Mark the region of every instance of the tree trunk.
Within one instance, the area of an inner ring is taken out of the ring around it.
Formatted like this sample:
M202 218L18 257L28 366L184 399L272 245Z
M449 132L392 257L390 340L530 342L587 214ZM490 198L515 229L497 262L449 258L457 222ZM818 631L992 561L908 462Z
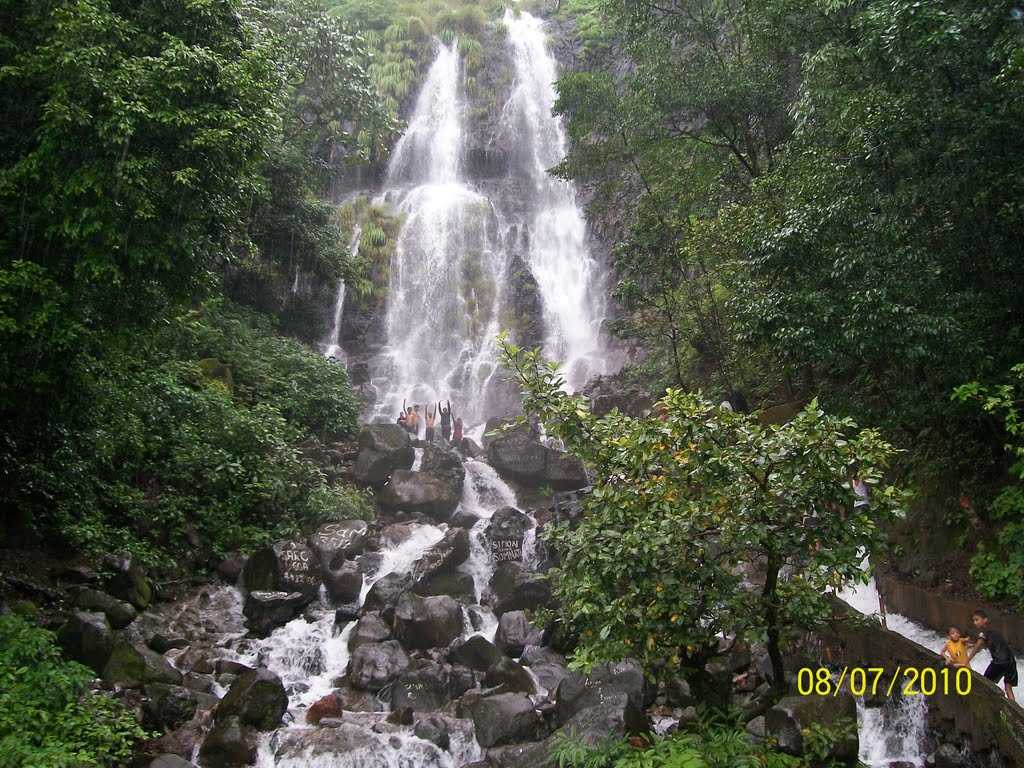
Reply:
M775 699L781 698L785 694L786 688L784 665L780 647L780 635L778 623L777 587L780 563L776 553L770 552L768 556L766 578L762 594L764 605L767 634L767 648L772 668L772 692Z

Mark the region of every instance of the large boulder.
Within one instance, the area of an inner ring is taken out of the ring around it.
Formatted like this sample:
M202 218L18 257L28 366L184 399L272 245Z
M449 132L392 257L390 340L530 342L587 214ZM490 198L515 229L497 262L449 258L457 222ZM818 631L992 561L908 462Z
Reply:
M373 584L368 592L364 602L364 609L368 611L381 612L385 617L390 618L392 611L400 596L410 589L412 585L411 575L407 573L390 573L381 578Z
M200 694L185 687L156 683L144 686L145 699L144 710L147 725L155 729L171 730L186 722L192 718L200 704L200 698L204 699L207 707L216 703L216 698L208 694Z
M241 576L241 586L246 591L281 591L291 593L295 592L300 593L308 603L317 598L321 581L319 560L316 552L303 542L291 541L281 541L257 551L248 558Z
M231 685L226 695L219 703L215 712L215 718L218 723L236 717L241 723L263 731L273 730L279 726L288 705L288 698L282 682L278 676L267 669L259 668L241 674Z
M153 596L152 586L144 570L129 558L113 557L106 557L105 562L113 570L113 574L108 581L107 586L109 593L122 600L129 602L138 610L144 610L151 604Z
M347 675L349 683L354 687L359 689L376 691L393 682L410 667L410 659L400 643L396 639L383 642L363 644L356 648L350 658Z
M301 593L280 591L252 591L247 594L243 611L246 618L246 624L252 634L261 637L266 636L275 628L289 622L297 616L307 601Z
M445 706L451 699L451 689L448 671L445 667L434 662L423 662L416 667L403 673L391 687L391 703L393 711L408 707L417 712L427 712L437 710Z
M509 611L501 615L495 637L495 645L508 656L516 658L520 657L527 645L540 645L543 634L542 630L532 627L524 611Z
M57 638L59 643L68 657L89 667L98 674L102 673L110 657L114 644L114 635L111 627L104 614L96 612L76 611L58 631Z
M150 762L148 768L195 768L194 764L179 755L171 754L163 754L157 756L154 760Z
M103 681L109 685L125 688L139 687L148 683L164 683L172 685L180 685L182 681L182 674L172 666L168 660L161 655L142 645L132 643L122 639L116 642L102 673Z
M365 547L369 529L368 524L362 520L355 519L326 523L320 526L309 538L309 545L316 553L320 562L325 565L331 565L336 556L340 555L347 558L351 558L362 553Z
M856 722L856 700L849 694L844 692L836 696L788 696L783 698L767 711L765 721L767 733L775 740L782 751L798 756L803 755L805 743L804 736L806 729L813 723L829 726L841 719L851 719ZM828 757L852 765L856 764L859 743L854 731L850 737L834 745Z
M323 568L323 579L328 594L335 603L343 604L356 602L361 592L363 584L363 575L354 561L344 559L340 564L335 560L334 564Z
M495 511L485 531L492 561L498 563L509 561L522 562L523 544L526 534L533 526L533 522L527 515L513 507L503 507Z
M217 722L204 741L200 750L200 759L204 768L237 768L255 763L257 748L257 736L255 731L241 722L238 717L229 717Z
M389 639L391 635L390 627L376 613L365 613L358 621L349 636L348 645L350 652L362 645L369 643L379 643Z
M550 691L556 690L561 681L570 675L565 658L560 654L549 648L532 645L525 648L519 662L528 666L541 686Z
M376 424L365 426L358 436L359 452L353 472L354 477L359 482L379 488L384 486L394 471L410 469L414 460L414 453L409 434L398 424Z
M530 741L536 737L540 726L540 717L529 697L520 693L502 693L500 694L481 697L472 704L471 713L478 743L485 748L524 741Z
M112 627L116 629L121 629L129 625L137 616L137 612L134 606L129 602L120 600L110 595L94 589L89 588L79 591L75 601L76 606L87 611L99 611L105 614Z
M504 686L503 690L513 692L520 692L532 695L537 692L532 678L526 668L509 658L503 657L488 669L484 679L484 686L489 687Z
M557 722L564 725L581 711L607 703L615 696L621 694L624 698L622 704L622 716L627 728L631 732L645 731L648 725L645 710L648 691L642 669L637 662L628 659L620 662L596 665L589 675L571 674L560 682L555 693Z
M531 611L551 606L553 598L549 581L542 575L533 573L517 562L502 562L495 570L490 582L490 587L494 597L494 613L499 616L510 611Z
M453 642L449 650L449 658L452 663L461 665L480 672L485 672L503 658L501 651L492 643L481 635L473 635L465 640L459 639Z
M407 649L425 649L439 647L446 647L461 634L463 627L463 617L461 606L449 596L439 596L423 598L411 592L406 592L399 598L394 610L393 627L395 635Z
M380 504L389 511L416 512L424 514L440 522L446 521L458 505L462 490L462 480L455 481L442 475L426 471L396 470L380 496Z
M532 487L548 486L555 490L563 491L581 488L588 484L585 468L578 459L564 452L551 449L529 435L517 430L492 439L487 450L489 462L502 477Z
M450 528L438 542L427 549L413 564L411 569L413 584L417 586L439 575L450 574L469 557L470 545L468 532L463 528Z
M476 601L476 584L471 574L459 571L452 573L444 573L436 575L415 585L413 591L417 594L424 597L446 595L451 597L461 602L472 603Z

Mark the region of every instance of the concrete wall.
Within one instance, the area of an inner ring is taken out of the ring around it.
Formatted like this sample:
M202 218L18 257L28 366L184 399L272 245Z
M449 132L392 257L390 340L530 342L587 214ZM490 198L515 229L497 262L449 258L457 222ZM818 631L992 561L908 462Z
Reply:
M957 626L963 631L973 632L971 614L979 605L938 594L913 585L901 582L891 576L880 574L876 581L879 590L885 599L887 610L901 614L925 626L944 634L950 626ZM985 606L992 628L1001 633L1019 655L1024 654L1024 617L1004 614Z
M962 697L953 691L948 695L939 692L928 698L931 720L937 715L944 730L955 731L967 736L976 751L995 750L1002 756L1007 765L1024 767L1024 709L1006 699L1001 690L976 672L972 672L971 693ZM886 630L873 622L852 618L848 608L839 604L829 635L825 639L838 663L848 666L883 667L891 673L899 667L930 668L941 670L945 665L938 655L892 631Z

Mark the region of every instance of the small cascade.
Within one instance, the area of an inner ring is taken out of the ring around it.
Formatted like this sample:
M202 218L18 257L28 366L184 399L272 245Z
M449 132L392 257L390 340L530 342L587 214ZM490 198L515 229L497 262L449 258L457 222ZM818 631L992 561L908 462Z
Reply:
M344 354L340 346L341 327L346 293L346 286L343 278L339 278L335 301L332 314L332 327L329 335L323 345L324 349L323 353L325 357L344 359ZM348 251L354 259L358 255L362 232L362 226L356 221L348 246Z
M556 96L554 85L557 75L557 65L548 47L543 21L524 11L506 10L504 20L513 54L515 77L514 91L504 108L503 121L520 170L528 177L534 193L529 222L528 262L541 294L546 330L545 351L550 358L562 361L568 387L580 389L592 376L606 372L606 357L599 332L606 312L598 266L588 250L586 223L572 184L551 176L547 171L562 161L566 153L566 138L560 118L552 112Z
M924 746L928 732L927 721L928 707L926 698L922 696L908 696L889 702L885 707L865 707L862 699L858 701L857 715L859 736L859 761L872 768L886 768L893 766L923 768L925 763Z

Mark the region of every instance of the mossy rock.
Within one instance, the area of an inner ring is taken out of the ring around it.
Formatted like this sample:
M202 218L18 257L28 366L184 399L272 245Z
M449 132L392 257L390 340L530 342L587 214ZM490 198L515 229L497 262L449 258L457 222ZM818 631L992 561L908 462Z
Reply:
M26 600L19 600L13 602L10 607L12 613L33 622L38 618L39 609L33 602Z
M122 640L116 643L103 671L103 679L106 683L126 688L138 687L150 683L164 683L172 685L181 685L182 675L162 656L147 648Z
M233 393L234 387L232 369L217 358L206 358L198 361L198 365L205 378L211 382L222 387L229 393Z

